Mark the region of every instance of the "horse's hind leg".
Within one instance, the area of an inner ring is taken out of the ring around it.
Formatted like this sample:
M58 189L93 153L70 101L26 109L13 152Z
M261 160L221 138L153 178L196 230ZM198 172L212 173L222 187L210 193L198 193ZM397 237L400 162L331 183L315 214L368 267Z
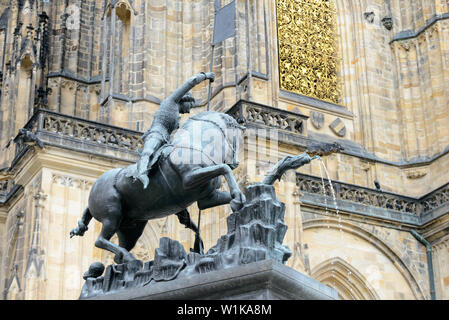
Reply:
M122 261L122 258L125 262L135 260L135 258L126 249L116 245L110 241L112 237L118 230L120 225L121 219L121 212L120 207L114 209L109 211L106 217L102 219L102 229L98 238L95 243L95 246L102 249L107 250L115 254L116 256L114 260L117 261L117 260Z
M128 225L121 225L117 233L119 241L119 246L127 250L127 251L131 251L135 246L138 240L142 234L147 223L147 221L135 221Z

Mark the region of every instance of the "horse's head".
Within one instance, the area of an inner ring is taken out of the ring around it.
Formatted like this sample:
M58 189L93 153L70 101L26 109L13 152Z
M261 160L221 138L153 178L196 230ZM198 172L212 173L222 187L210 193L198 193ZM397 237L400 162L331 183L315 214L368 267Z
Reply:
M172 143L178 149L178 158L184 162L188 160L193 164L227 164L234 170L238 165L238 152L242 139L242 130L244 127L238 124L236 120L227 114L211 111L207 111L189 118L174 136Z

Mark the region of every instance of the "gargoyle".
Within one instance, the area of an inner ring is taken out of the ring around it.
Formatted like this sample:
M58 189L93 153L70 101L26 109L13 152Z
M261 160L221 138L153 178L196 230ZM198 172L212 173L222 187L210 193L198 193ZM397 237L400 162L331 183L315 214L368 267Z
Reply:
M23 144L28 145L33 145L37 144L41 149L44 148L44 143L32 132L24 128L21 128L15 138L11 138L8 142L3 149L4 150L10 147L11 143L11 142Z
M307 148L305 152L308 154L313 157L313 156L317 155L321 157L329 155L333 153L336 153L341 151L345 148L339 144L340 143L334 142L332 143L316 143L311 145Z
M286 156L270 169L266 177L263 182L265 184L273 184L277 180L279 180L286 171L292 169L296 169L308 163L312 160L337 152L344 150L344 148L339 143L333 142L335 143L321 143L313 144L307 148L306 152L302 154L295 156Z

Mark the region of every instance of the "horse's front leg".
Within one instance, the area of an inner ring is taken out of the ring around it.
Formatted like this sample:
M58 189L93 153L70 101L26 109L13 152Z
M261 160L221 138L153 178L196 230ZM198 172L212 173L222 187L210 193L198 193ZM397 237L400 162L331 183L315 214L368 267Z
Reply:
M230 193L217 190L214 190L213 192L206 197L197 201L198 207L199 209L203 210L214 207L229 203L232 201L232 197Z
M246 200L245 197L239 188L231 169L225 164L219 164L221 165L216 165L197 169L193 170L183 177L183 186L186 190L191 189L198 187L219 176L224 176L229 187L230 193L232 200L230 204L233 211L239 210L243 205Z

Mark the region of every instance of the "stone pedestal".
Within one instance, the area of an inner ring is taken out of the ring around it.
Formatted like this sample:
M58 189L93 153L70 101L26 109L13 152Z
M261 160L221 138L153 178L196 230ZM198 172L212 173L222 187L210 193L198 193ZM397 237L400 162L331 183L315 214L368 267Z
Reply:
M248 300L334 300L338 299L337 291L324 285L317 281L279 262L272 260L264 260L248 264L205 273L168 281L155 282L148 286L98 295L87 300L191 300L205 300L209 299L224 300L230 299L237 300L241 299Z

